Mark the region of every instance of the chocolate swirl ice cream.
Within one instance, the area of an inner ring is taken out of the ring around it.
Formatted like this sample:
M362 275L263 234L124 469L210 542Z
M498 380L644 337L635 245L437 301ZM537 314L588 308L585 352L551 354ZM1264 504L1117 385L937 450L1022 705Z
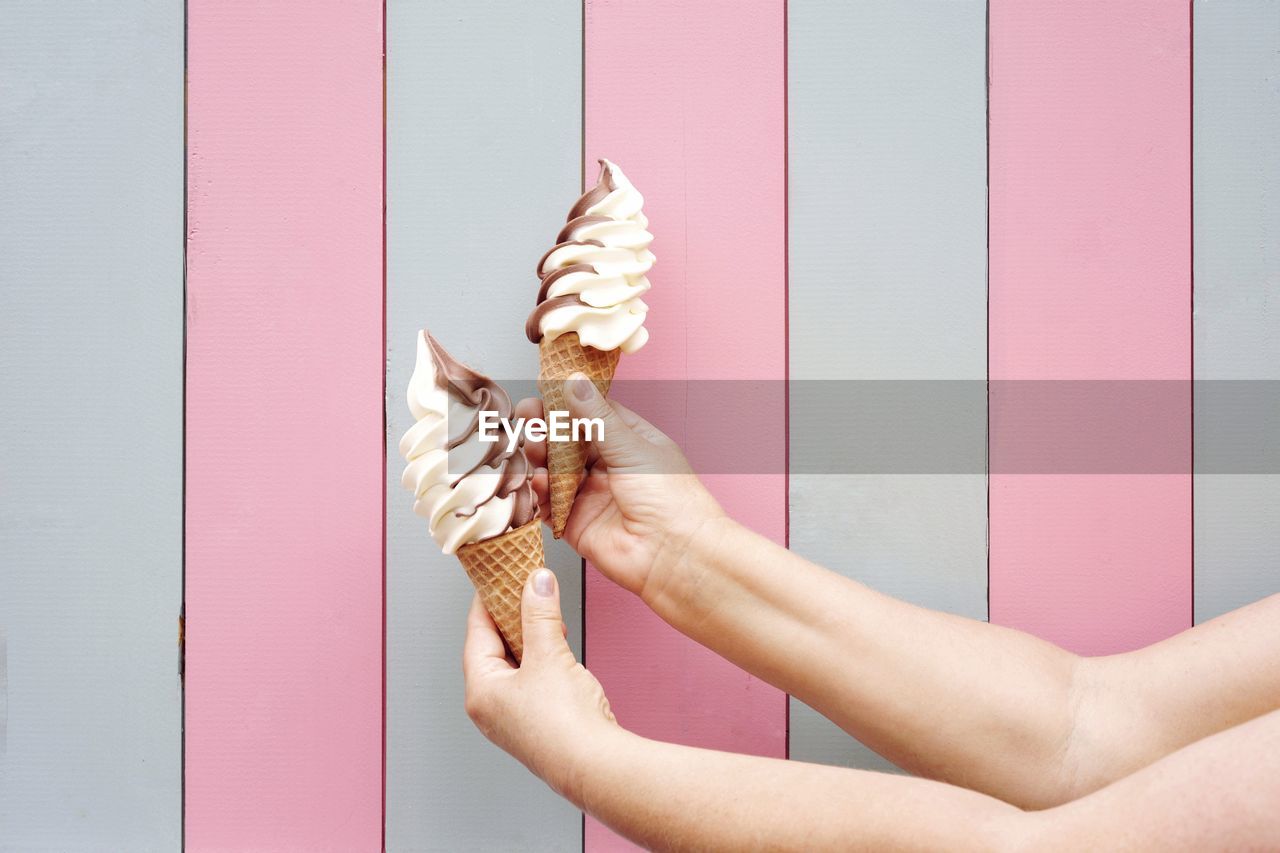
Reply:
M648 248L653 238L642 210L644 199L616 165L602 158L598 182L575 202L555 244L538 262L537 273L541 281L536 306L526 322L526 334L534 344L574 331L583 345L604 351L618 349L627 354L636 351L649 339L643 324L648 307L639 297L651 287L646 275L656 259Z
M512 418L511 398L496 382L453 358L427 331L419 335L416 366L408 388L408 405L416 421L400 441L399 450L408 462L402 476L402 484L415 493L414 511L428 520L430 532L445 554L453 554L460 546L496 537L533 519L536 511L531 483L532 469L520 444L509 450L505 435L492 442L480 441L480 412L495 412L503 422Z

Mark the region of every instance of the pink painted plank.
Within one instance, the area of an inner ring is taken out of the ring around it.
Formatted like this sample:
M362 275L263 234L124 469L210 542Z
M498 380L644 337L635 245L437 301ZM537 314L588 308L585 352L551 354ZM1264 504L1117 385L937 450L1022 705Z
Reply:
M993 0L990 9L990 373L995 398L1001 380L1099 379L1190 380L1190 170L1189 5L1159 0L1079 3L1075 0ZM1175 429L1185 431L1186 458L1169 474L1021 474L998 470L1003 451L1036 439L1034 435L1000 432L1000 414L993 405L990 513L990 620L1030 631L1082 653L1108 653L1141 646L1191 625L1190 410L1179 412Z
M382 571L383 377L382 294L382 2L341 0L277 2L189 0L189 165L186 579L186 850L379 850L382 836Z
M657 258L648 295L650 342L637 354L623 358L619 371L619 398L626 400L626 379L785 379L785 67L784 2L775 0L755 4L749 15L731 0L618 3L588 0L585 11L585 151L589 180L597 157L615 160L644 194ZM599 677L622 724L643 735L670 741L773 756L785 755L786 696L676 633L631 596L588 568L585 617L587 665ZM705 477L726 509L741 522L780 542L785 539L786 495L784 476L785 406L779 405L751 424L764 439L758 447L746 436L730 438L769 460L754 473ZM722 423L697 409L698 386L687 387L691 407L686 411L685 387L673 382L671 406L645 411L681 442L725 435ZM589 819L585 842L592 851L630 846Z

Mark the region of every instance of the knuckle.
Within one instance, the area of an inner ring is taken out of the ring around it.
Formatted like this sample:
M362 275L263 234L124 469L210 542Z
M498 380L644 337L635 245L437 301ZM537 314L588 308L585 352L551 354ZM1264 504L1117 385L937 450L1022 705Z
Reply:
M529 617L532 621L537 622L554 621L558 623L561 617L558 611L554 608L541 602L537 605L529 608Z
M464 706L467 716L479 727L487 720L489 711L488 702L484 700L479 691L469 689L464 696Z

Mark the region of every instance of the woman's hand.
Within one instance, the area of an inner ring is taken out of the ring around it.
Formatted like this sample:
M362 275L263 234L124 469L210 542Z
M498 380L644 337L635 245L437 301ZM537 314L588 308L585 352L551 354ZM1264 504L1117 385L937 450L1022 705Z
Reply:
M535 570L524 590L521 607L524 645L523 660L518 668L511 663L495 624L476 595L469 614L463 657L466 709L469 717L487 738L520 761L561 795L580 803L579 776L586 761L614 734L620 732L600 684L574 657L565 638L556 577L548 569Z
M607 401L584 375L576 374L566 384L566 398L573 418L598 418L604 425L603 440L593 443L588 461L588 475L580 488L565 530L565 540L614 582L647 598L654 587L661 588L688 542L706 523L725 518L723 511L695 475L677 445L660 430L621 405ZM542 417L542 403L536 399L526 399L515 408L516 417ZM534 466L545 466L546 443L528 443L526 449ZM546 473L540 469L533 482L545 514L548 501Z

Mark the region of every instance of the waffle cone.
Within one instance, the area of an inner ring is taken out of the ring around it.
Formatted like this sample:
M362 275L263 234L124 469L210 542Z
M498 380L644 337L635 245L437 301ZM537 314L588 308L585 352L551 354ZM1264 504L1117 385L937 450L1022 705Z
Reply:
M540 518L496 537L460 547L456 553L488 612L495 622L508 648L517 662L521 661L523 650L521 608L523 589L531 573L544 565Z
M602 395L607 395L620 357L620 349L604 351L581 344L577 332L569 332L549 341L544 337L539 345L540 357L539 387L546 412L570 410L563 392L563 384L574 372L581 372L593 381ZM547 441L548 471L553 536L558 539L562 536L580 484L584 476L588 447L585 441Z

